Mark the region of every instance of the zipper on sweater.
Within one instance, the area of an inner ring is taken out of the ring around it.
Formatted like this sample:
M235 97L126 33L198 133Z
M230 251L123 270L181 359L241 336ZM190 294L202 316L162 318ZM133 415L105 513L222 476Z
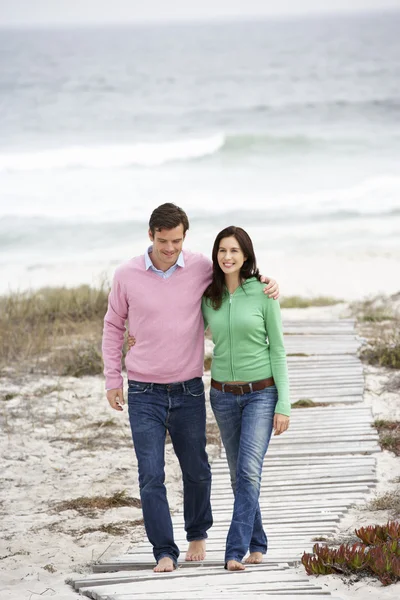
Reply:
M233 362L232 333L232 329L231 325L232 321L232 304L233 294L230 294L229 305L229 333L230 353L230 357L232 376L232 381L235 381L234 367Z

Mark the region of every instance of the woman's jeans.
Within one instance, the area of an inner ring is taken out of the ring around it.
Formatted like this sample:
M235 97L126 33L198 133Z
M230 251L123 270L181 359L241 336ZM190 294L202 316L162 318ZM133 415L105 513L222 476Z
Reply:
M184 382L168 384L144 383L129 380L128 399L129 416L134 446L138 462L139 483L144 522L148 538L153 547L154 556L157 562L164 556L168 556L176 563L180 552L174 541L172 524L165 487L164 457L166 433L168 429L182 472L184 492L184 518L188 541L199 540L207 538L207 530L212 526L212 518L210 501L211 481L211 473L206 450L206 419L204 386L201 378L195 378Z
M235 498L232 520L226 541L225 563L231 560L241 561L248 551L266 553L268 544L266 535L263 529L259 501L262 468L272 432L275 408L278 398L275 384L260 391L239 395L219 391L211 386L210 395L211 405L220 431L223 444L225 448L230 472L231 483Z

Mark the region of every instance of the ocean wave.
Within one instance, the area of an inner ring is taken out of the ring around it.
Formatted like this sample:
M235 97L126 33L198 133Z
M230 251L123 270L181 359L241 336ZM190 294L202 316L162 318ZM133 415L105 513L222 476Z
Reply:
M49 238L56 238L59 242L62 236L73 244L79 241L85 244L93 240L104 240L105 236L117 240L123 237L130 238L132 233L140 235L147 229L147 222L140 219L108 221L99 220L77 218L50 218L46 216L22 216L9 213L0 217L0 247L24 245L28 242L38 241L43 246ZM297 224L302 227L306 224L314 223L354 222L367 224L378 220L391 220L400 216L400 207L387 210L376 210L372 212L368 210L330 210L326 206L324 212L316 210L304 211L300 205L297 211L282 210L274 211L269 208L248 208L244 210L222 210L216 213L206 207L200 212L193 211L190 216L194 228L205 226L221 227L229 221L252 227L256 226L266 217L269 225L282 225Z
M17 153L4 152L0 154L0 172L79 169L110 169L135 167L158 167L167 163L197 160L218 154L227 157L284 152L318 151L333 144L354 143L349 140L333 140L315 136L295 135L231 134L217 133L207 137L165 142L149 142L130 144L92 146L77 146Z
M308 148L315 148L325 144L331 143L332 140L326 140L322 138L303 135L265 135L239 134L237 135L231 135L226 137L226 141L222 149L222 153L230 154L254 152L268 152L269 150L275 152L280 149L284 151L292 150L295 151L302 151Z
M219 133L208 137L166 142L144 143L90 147L78 146L59 149L17 153L0 153L0 171L29 171L78 168L103 169L124 168L134 166L153 167L176 161L185 161L202 158L218 152L225 145L225 136Z

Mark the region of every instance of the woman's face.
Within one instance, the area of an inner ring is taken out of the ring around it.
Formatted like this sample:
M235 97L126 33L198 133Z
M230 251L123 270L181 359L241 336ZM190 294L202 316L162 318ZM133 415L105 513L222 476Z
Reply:
M217 256L219 265L224 274L231 274L236 273L239 275L241 267L247 258L243 253L238 242L235 237L231 236L230 237L222 238L220 242Z

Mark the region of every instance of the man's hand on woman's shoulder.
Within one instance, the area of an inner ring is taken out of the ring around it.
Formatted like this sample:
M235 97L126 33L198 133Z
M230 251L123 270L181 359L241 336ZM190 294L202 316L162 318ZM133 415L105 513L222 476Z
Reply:
M261 282L267 284L265 288L264 289L264 293L275 300L279 299L279 286L277 282L273 279L272 278L261 275Z

